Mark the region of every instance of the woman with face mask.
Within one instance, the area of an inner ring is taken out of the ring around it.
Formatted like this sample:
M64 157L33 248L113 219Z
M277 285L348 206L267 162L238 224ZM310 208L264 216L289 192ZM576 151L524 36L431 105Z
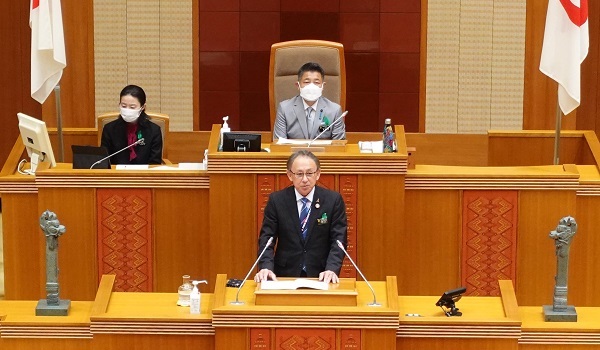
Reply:
M134 85L128 85L121 91L119 104L120 112L119 118L107 124L104 128L102 133L101 146L105 147L111 155L112 154L143 139L142 142L111 157L111 164L161 164L162 146L163 148L161 131L159 126L151 122L145 111L146 103L146 95L144 91L141 87Z
M279 104L273 130L273 139L285 138L290 139L313 139L317 137L324 139L345 139L345 127L344 120L339 120L342 113L341 106L321 95L325 85L325 73L323 69L318 63L308 62L299 69L297 86L298 90L298 95Z

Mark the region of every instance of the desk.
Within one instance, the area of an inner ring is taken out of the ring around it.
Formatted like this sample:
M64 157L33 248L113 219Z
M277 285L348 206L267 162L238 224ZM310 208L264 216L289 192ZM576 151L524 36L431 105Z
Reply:
M518 150L510 146L516 137L522 138L521 147L544 151L542 146L554 134L514 133L505 138L497 133L464 138L467 143L480 142L487 149L471 159L489 159L491 166L484 162L475 166L459 166L416 163L415 169L407 169L406 138L397 126L399 154L360 154L355 140L372 140L375 135L350 135L346 152L327 152L320 154L323 171L319 185L339 191L346 202L349 225L349 249L368 279L382 280L389 275L398 276L398 287L401 295L436 295L457 285L466 285L471 294L498 296L501 291L492 283L499 279L512 279L516 285L517 297L522 305L540 305L546 302L553 286L555 256L552 242L547 236L563 216L572 215L587 232L600 232L600 218L596 210L600 205L600 145L592 132L570 132L566 143L573 152L565 165L547 165L536 163L537 153ZM34 178L14 174L22 151L4 167L0 179L3 209L6 298L36 300L44 295L44 244L38 222L40 214L47 209L55 211L68 232L60 238L61 296L73 300L92 300L101 274L125 268L125 284L116 279L117 290L172 292L179 286L183 274L209 280L209 287L201 287L204 293L213 286L218 272L241 279L257 256L257 238L268 194L290 184L284 169L289 152L243 154L217 152L219 129L216 125L209 140L208 171L183 172L72 170L68 164L42 171ZM578 234L572 244L571 268L569 301L578 306L598 306L595 291L600 288L600 265L595 264L595 255L600 249L600 240L589 234ZM144 208L135 214L143 219L128 244L147 238L149 245L129 256L103 247L105 241L116 243L105 226L116 216L129 215L127 210L138 207L128 202L106 216L103 205L126 193ZM449 146L437 136L423 148L415 141L417 159L434 159L420 151ZM533 165L511 165L501 150L518 154L519 164L529 160ZM463 153L444 149L445 164ZM353 277L354 272L346 260L343 270L344 277ZM453 147L460 144L461 135L453 135Z

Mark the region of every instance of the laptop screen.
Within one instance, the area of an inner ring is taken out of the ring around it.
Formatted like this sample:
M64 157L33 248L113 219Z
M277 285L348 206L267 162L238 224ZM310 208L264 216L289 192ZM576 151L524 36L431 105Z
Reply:
M93 169L109 169L111 168L109 159L106 159L96 164L95 163L104 158L108 156L108 152L106 148L102 147L94 146L90 146L72 145L73 159L73 169L90 169L93 164Z

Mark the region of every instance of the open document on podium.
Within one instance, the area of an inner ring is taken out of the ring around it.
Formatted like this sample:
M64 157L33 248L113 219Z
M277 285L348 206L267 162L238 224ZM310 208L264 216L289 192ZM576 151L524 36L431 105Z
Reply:
M261 282L260 290L292 290L304 288L322 290L329 290L329 283L308 279L296 279L294 280L287 280L269 281L265 281Z

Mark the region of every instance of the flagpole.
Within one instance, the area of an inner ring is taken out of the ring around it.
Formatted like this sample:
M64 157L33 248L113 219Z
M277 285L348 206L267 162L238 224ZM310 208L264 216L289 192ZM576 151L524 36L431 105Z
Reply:
M58 141L59 152L58 155L58 162L63 162L64 160L63 132L62 127L62 114L60 94L60 84L58 84L54 87L56 106L57 127Z
M561 111L559 103L557 97L556 114L555 139L554 146L554 165L558 165L559 163L559 149L560 145L561 125L562 111Z

